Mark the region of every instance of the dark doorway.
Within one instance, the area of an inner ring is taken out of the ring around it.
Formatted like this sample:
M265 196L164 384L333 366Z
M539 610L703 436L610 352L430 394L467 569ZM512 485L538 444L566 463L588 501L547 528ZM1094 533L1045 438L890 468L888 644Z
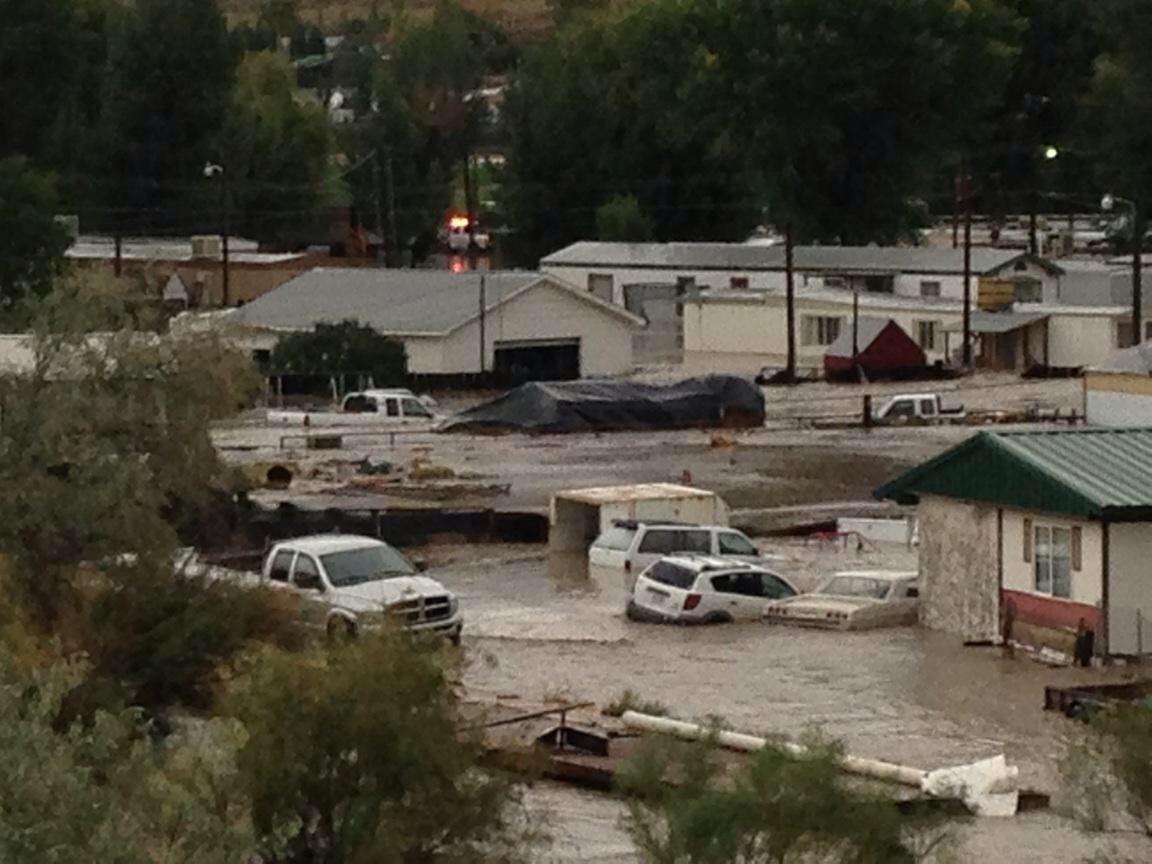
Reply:
M580 339L549 340L506 342L496 342L493 372L498 380L507 385L536 381L572 380L580 377Z

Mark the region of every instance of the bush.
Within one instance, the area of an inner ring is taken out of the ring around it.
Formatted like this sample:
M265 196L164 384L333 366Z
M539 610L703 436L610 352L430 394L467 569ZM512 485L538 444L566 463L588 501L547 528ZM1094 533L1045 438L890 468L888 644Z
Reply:
M70 650L86 654L92 666L85 683L68 702L75 712L86 716L115 698L155 716L176 705L197 709L208 709L223 678L251 646L262 641L297 648L305 641L298 613L287 594L261 588L245 588L224 582L175 575L167 562L120 565L93 577L86 585L85 600L61 625L60 636Z
M254 822L268 862L315 861L337 864L358 861L515 862L527 858L533 836L527 831L511 784L478 768L481 741L460 731L455 701L445 677L441 657L406 634L388 631L310 654L269 653L255 669L245 687L234 694L233 710L250 735L239 756L240 779L252 802Z
M310 332L291 333L281 338L273 350L270 360L271 371L280 374L371 375L376 387L398 386L405 382L408 370L406 351L403 344L384 336L370 327L353 320L347 320L337 324L320 323Z
M737 771L727 772L719 755L707 743L685 744L660 740L644 748L625 764L620 776L623 788L637 796L630 803L626 826L644 863L651 864L776 864L783 861L839 862L843 864L895 864L916 860L913 840L893 803L847 788L838 765L839 748L814 742L809 756L799 758L771 745L754 754Z

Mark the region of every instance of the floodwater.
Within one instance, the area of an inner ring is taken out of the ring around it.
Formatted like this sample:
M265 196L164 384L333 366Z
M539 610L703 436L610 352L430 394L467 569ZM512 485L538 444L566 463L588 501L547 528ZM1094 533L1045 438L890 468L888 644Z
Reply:
M1062 796L1056 766L1072 723L1042 711L1043 687L1102 674L1096 671L1051 669L1023 659L1005 659L996 648L964 648L955 638L911 628L847 634L753 624L687 628L630 622L622 616L623 590L612 576L588 580L549 559L536 547L475 547L442 552L434 574L458 593L466 613L466 643L471 659L464 680L473 693L531 703L560 700L608 702L626 688L665 705L673 715L686 719L721 716L740 732L799 734L815 726L845 743L850 753L932 769L1003 753L1020 768L1023 785ZM1050 811L1003 821L982 820L957 823L958 860L1075 862L1114 844L1135 860L1152 860L1152 844L1133 836L1083 834L1072 821ZM530 791L529 802L548 814L557 842L540 860L560 862L622 862L635 860L621 823L623 805L611 798L543 784ZM830 572L849 567L906 567L908 552L805 548L797 545L775 548L783 557L777 569Z

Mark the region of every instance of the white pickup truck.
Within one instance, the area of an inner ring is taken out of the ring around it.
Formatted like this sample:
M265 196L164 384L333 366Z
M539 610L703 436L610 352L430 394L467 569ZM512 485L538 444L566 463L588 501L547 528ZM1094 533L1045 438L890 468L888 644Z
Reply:
M967 416L963 405L953 408L945 408L938 393L918 393L916 394L899 394L892 397L873 413L874 422L885 424L897 424L911 422L940 422L944 423L962 420Z
M269 551L263 563L261 582L267 586L293 592L301 598L303 614L308 622L322 628L333 638L348 637L391 621L411 631L440 633L459 645L463 623L456 597L435 580L419 574L416 567L396 549L374 538L351 535L316 535L279 542Z
M434 412L437 403L429 397L416 396L410 389L372 389L348 393L341 402L338 409L318 411L282 410L269 410L265 416L268 423L316 427L349 426L393 426L401 428L430 428L439 420Z

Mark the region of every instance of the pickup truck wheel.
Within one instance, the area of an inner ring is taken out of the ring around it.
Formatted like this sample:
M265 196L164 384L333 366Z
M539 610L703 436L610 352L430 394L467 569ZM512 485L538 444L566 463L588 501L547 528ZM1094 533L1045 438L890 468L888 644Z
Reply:
M327 636L330 643L337 644L342 644L350 641L356 637L356 628L354 623L342 618L332 618L327 625Z

